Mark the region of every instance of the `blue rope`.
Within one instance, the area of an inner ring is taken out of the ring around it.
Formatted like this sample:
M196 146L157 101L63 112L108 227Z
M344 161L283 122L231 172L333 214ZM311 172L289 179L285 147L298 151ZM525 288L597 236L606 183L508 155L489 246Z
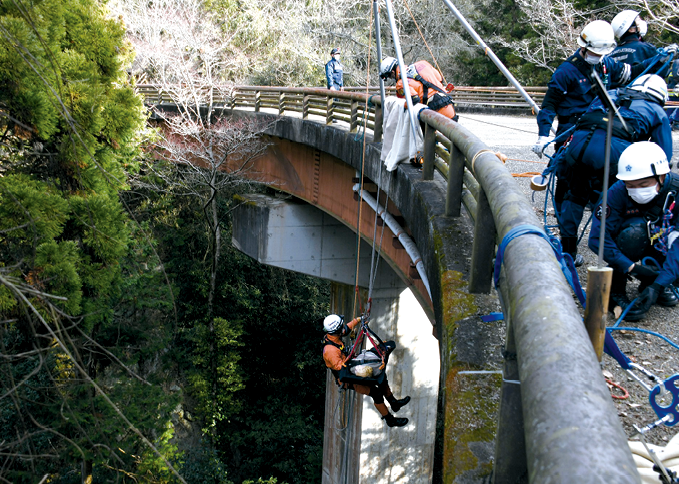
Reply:
M549 242L560 265L563 273L565 277L573 289L584 308L586 302L572 258L569 254L563 254L560 242L556 237L548 235L542 228L528 224L517 226L509 231L504 237L498 249L494 269L494 281L496 289L499 284L499 280L504 253L509 243L517 237L528 234L539 235Z
M652 331L641 328L629 327L619 327L609 327L605 328L610 332L616 330L624 330L640 332L650 334L657 337L662 339L675 348L679 351L679 346L671 340L663 335Z

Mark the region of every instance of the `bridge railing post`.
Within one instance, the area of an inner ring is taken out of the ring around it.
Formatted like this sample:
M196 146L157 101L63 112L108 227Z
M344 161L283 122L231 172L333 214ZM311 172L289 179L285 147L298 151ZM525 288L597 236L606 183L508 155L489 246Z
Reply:
M351 103L350 126L350 132L355 133L358 129L358 100L352 100Z
M513 326L510 312L505 312L506 340L505 338L503 376L500 395L500 402L496 437L495 442L495 463L492 484L512 484L520 481L527 471L526 451L520 380ZM506 279L501 275L500 286L503 301L508 301L509 297L506 288Z
M306 120L307 118L308 120L309 112L309 105L310 97L312 97L308 94L304 94L303 96L302 111L302 118Z
M328 96L326 99L326 125L331 125L334 118L334 100L332 97Z
M446 216L457 217L461 215L462 193L465 164L465 157L455 144L451 141L450 146L450 154L448 180L447 194L446 199L445 212Z
M496 229L494 220L489 202L485 192L481 186L480 188L477 201L477 207L474 228L474 236L472 250L469 290L472 293L490 293L493 270L493 261L496 237Z
M278 114L282 116L284 114L285 110L286 98L286 94L284 93L280 93L279 95L279 99Z
M254 107L255 112L259 112L260 111L261 103L261 91L257 90L255 92L255 100L254 98L255 109Z
M383 118L383 110L381 105L375 105L375 113L373 133L373 141L377 143L382 141L383 129L382 130Z
M424 157L422 174L423 180L433 180L436 145L436 129L428 124L425 124L425 130L424 143L423 147L424 153Z

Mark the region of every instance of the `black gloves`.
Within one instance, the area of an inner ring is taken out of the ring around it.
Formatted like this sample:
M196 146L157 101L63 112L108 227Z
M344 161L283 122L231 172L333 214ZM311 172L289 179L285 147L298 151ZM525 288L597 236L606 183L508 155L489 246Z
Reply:
M646 265L640 264L634 264L634 265L630 273L641 278L656 278L660 272L657 268Z
M659 296L664 289L663 287L656 283L654 283L644 289L638 298L637 305L640 310L647 312L650 308L657 300Z

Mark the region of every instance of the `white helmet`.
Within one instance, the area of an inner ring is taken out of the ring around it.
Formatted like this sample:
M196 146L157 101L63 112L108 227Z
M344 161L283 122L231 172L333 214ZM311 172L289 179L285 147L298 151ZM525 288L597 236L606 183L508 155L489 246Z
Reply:
M612 27L616 38L621 38L634 24L636 19L639 15L639 11L629 10L623 10L615 16L611 22Z
M655 143L648 141L641 141L632 144L625 149L620 156L618 163L618 170L617 179L625 181L632 181L650 177L663 175L669 173L670 169L666 155L662 148Z
M386 78L387 76L394 68L398 63L397 59L393 57L387 57L382 60L380 65L380 69L379 74L382 79Z
M601 20L595 20L584 27L577 41L580 46L585 48L591 52L598 55L605 55L611 52L617 45L614 38L613 28L608 22Z
M332 314L327 316L324 320L323 327L325 332L330 333L334 333L338 331L342 327L343 323L343 316L341 316L336 314Z
M646 74L636 79L629 87L630 89L651 95L659 101L663 106L668 99L668 89L665 80L661 77L655 74Z

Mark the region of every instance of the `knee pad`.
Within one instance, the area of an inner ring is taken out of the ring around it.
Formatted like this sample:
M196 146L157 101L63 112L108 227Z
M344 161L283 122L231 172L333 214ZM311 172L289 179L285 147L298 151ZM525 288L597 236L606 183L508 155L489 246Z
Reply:
M623 254L633 261L637 261L641 259L645 250L649 247L650 243L648 236L646 221L640 217L635 217L624 222L618 235L615 240L616 244Z

